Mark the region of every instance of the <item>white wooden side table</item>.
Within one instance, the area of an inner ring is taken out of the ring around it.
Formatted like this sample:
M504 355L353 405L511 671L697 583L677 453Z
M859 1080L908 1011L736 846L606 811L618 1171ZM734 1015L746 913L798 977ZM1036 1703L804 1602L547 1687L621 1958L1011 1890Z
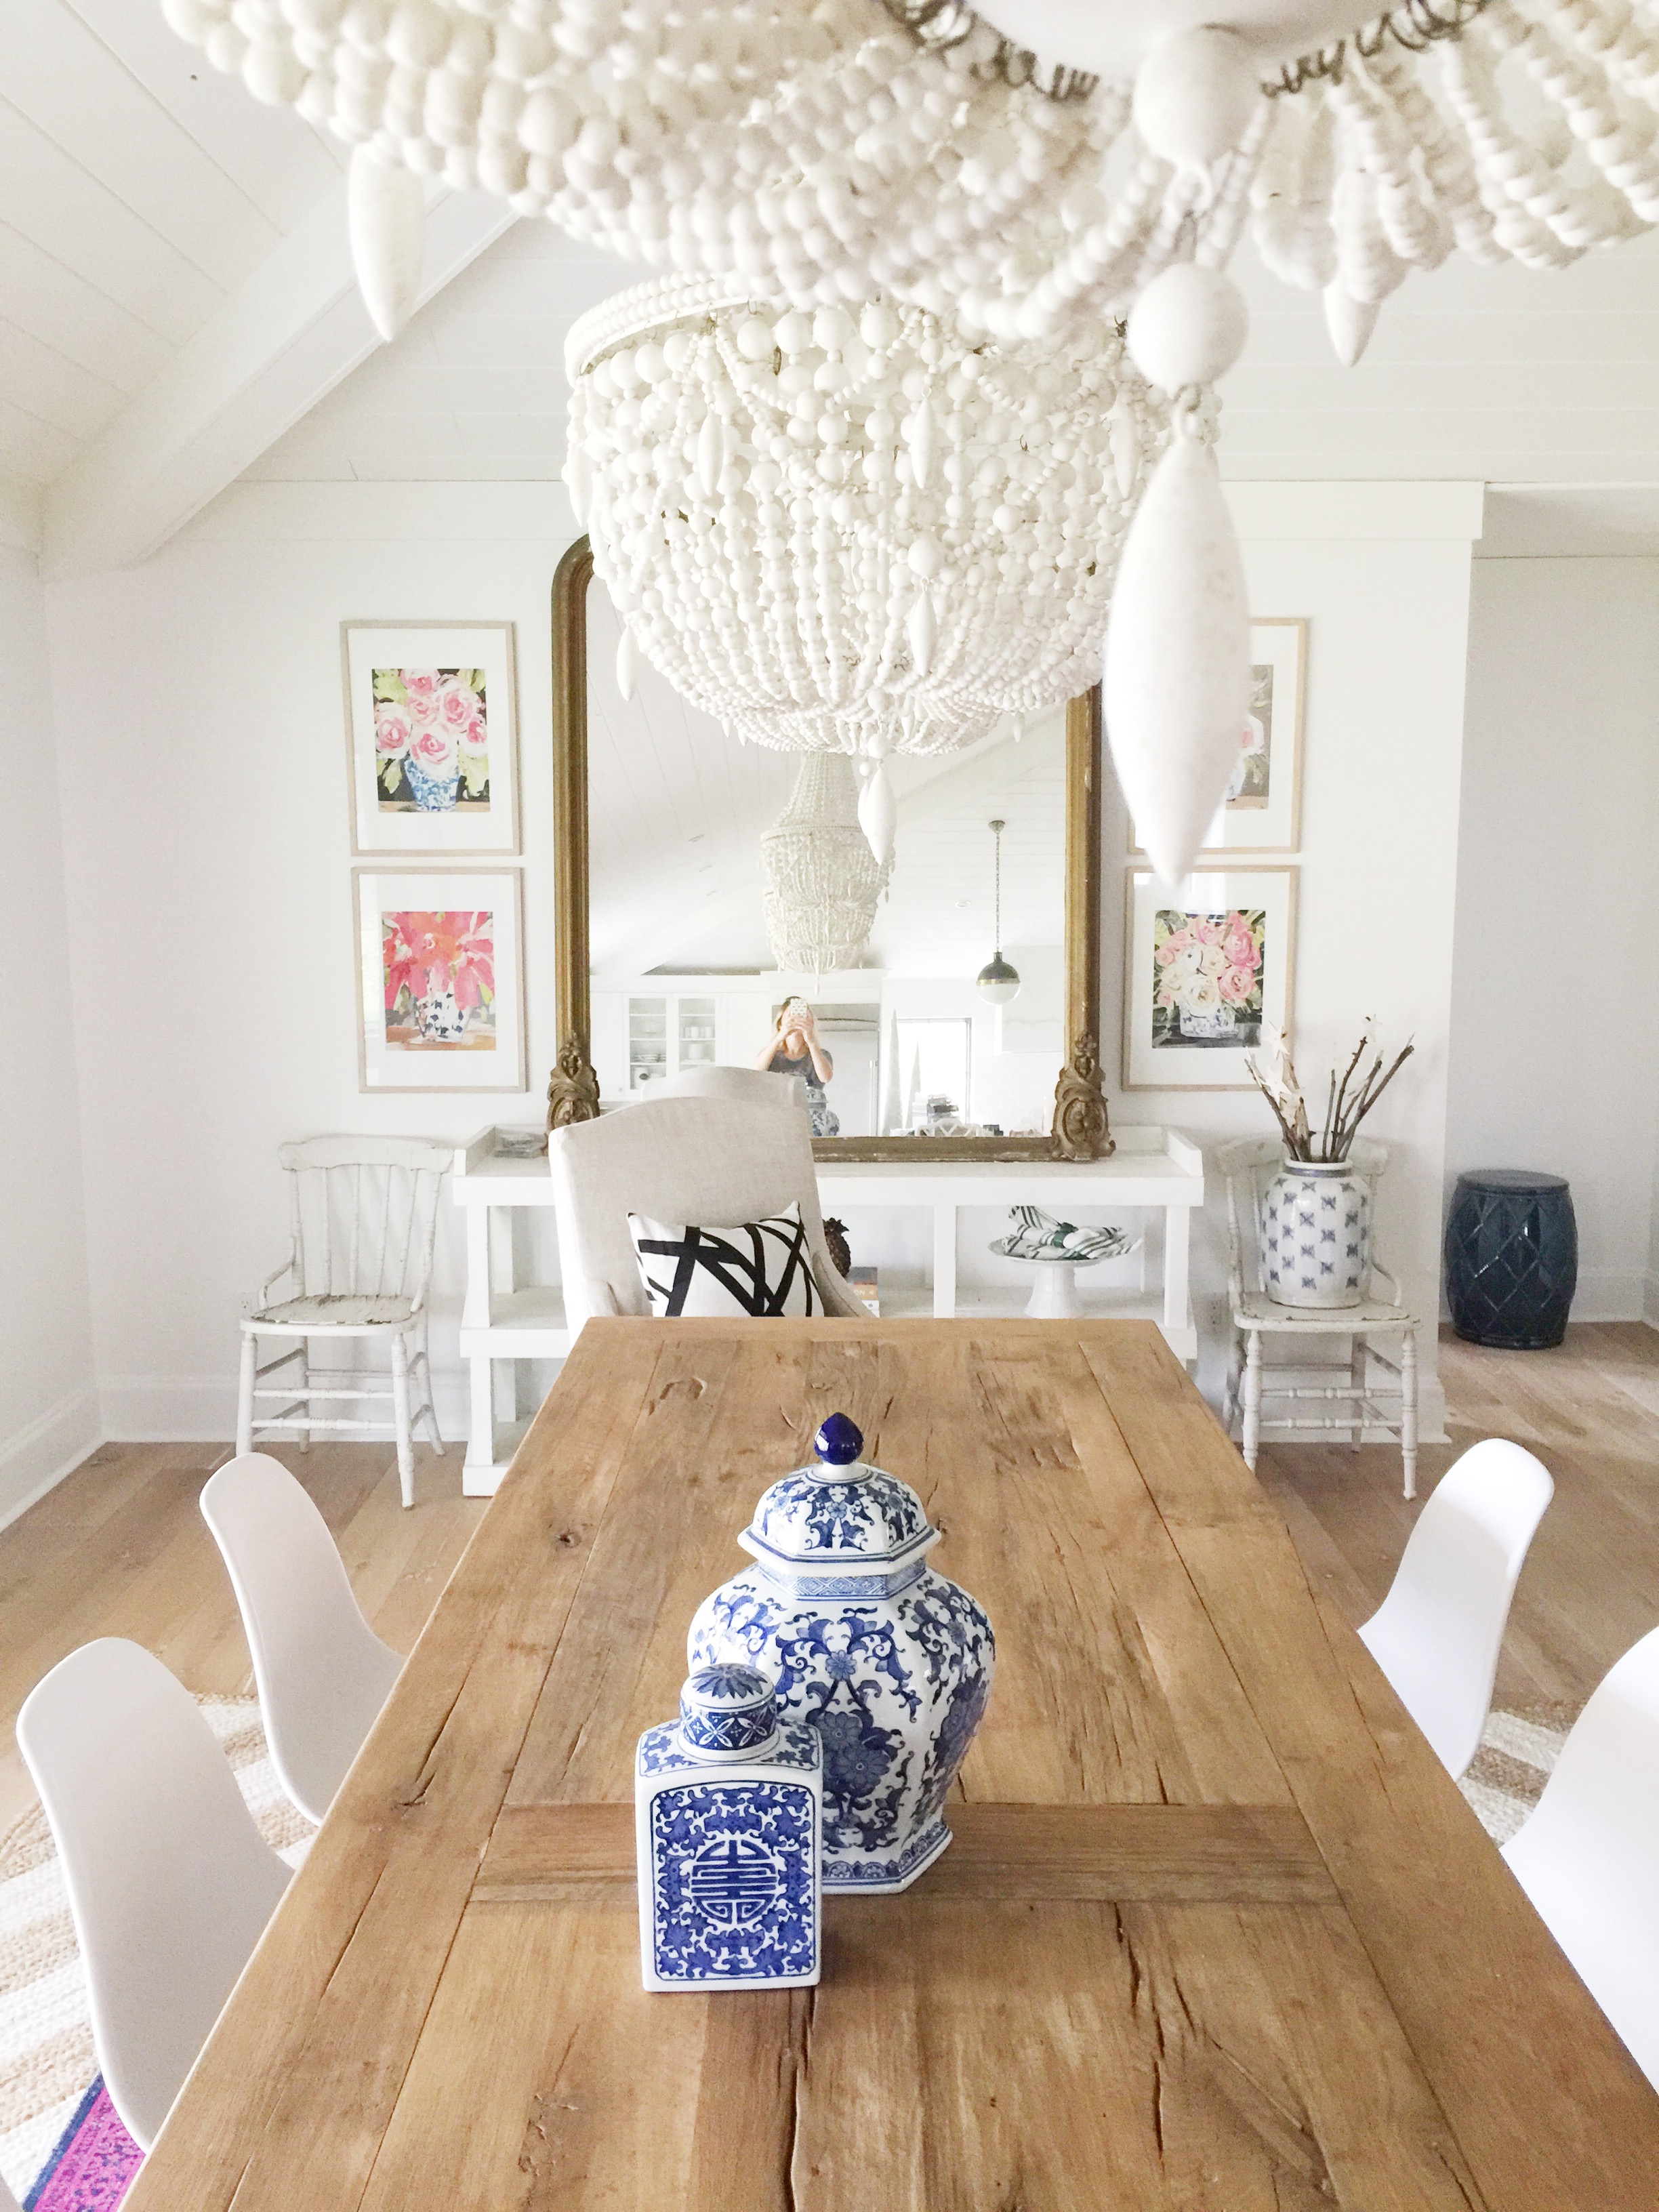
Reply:
M1084 1313L1091 1317L1139 1317L1155 1320L1179 1358L1193 1361L1199 1350L1190 1293L1189 1234L1192 1213L1204 1200L1204 1161L1198 1147L1176 1132L1149 1125L1115 1130L1116 1152L1106 1160L1082 1164L1028 1163L819 1163L817 1174L824 1210L922 1208L932 1215L933 1282L916 1291L882 1285L883 1314L928 1313L939 1317L1024 1311L1029 1284L958 1286L959 1216L967 1209L1030 1203L1071 1219L1078 1212L1162 1213L1162 1280L1152 1279L1144 1245L1134 1286L1102 1291L1079 1285ZM508 1157L499 1150L501 1136L526 1133L490 1126L456 1151L450 1194L466 1215L466 1279L459 1346L469 1369L470 1422L462 1487L466 1495L493 1495L512 1454L498 1427L514 1410L504 1401L516 1360L562 1360L572 1346L559 1286L516 1279L510 1211L553 1206L553 1185L545 1158Z

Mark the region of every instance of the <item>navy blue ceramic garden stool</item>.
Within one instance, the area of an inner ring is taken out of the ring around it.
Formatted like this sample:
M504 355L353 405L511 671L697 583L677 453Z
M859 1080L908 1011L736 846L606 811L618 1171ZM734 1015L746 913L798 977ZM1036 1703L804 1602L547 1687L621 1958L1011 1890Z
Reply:
M1459 1176L1445 1233L1446 1292L1458 1335L1483 1346L1517 1349L1547 1348L1562 1342L1576 1286L1577 1259L1576 1221L1569 1184L1563 1177L1516 1169L1468 1171Z

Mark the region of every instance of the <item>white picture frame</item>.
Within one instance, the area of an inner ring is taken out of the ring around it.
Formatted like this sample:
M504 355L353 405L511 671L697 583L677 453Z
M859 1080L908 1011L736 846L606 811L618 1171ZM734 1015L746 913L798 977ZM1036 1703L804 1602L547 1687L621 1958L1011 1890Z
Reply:
M1200 860L1218 854L1293 854L1299 850L1305 699L1308 622L1302 617L1260 617L1250 623L1252 695L1235 788L1224 801L1206 835ZM1145 854L1131 826L1132 854L1138 859Z
M520 846L514 631L512 623L343 622L341 634L354 856L397 854L432 860L518 855Z
M415 871L401 866L353 870L360 1091L523 1092L527 1083L521 871L515 867Z
M1196 868L1172 894L1147 870L1131 871L1127 882L1122 1085L1125 1090L1215 1090L1250 1088L1244 1055L1261 1043L1262 1026L1271 1024L1289 1040L1291 1032L1298 870L1292 865L1231 861L1222 866ZM1184 995L1206 1002L1197 1006L1179 1003L1183 972L1193 976ZM1244 938L1250 938L1256 965L1249 966ZM1201 988L1198 979L1207 973L1213 988Z

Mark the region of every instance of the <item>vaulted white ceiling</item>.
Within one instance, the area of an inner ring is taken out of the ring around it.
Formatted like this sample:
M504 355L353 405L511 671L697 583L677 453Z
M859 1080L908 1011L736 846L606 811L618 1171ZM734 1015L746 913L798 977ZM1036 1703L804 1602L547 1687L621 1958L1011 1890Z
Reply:
M646 273L575 246L544 222L514 223L500 202L434 189L429 206L426 306L391 348L379 348L354 291L345 241L342 151L288 110L264 109L167 30L156 0L7 0L0 117L0 523L33 522L52 567L88 567L138 560L233 478L546 479L558 474L563 447L563 336L574 313ZM1659 235L1550 274L1451 262L1431 277L1413 277L1387 304L1366 360L1346 371L1332 358L1318 304L1243 264L1255 327L1245 361L1227 381L1223 465L1233 478L1449 477L1558 489L1492 507L1520 550L1538 550L1585 518L1628 550L1651 541L1659 494Z
M105 565L142 558L368 355L376 340L354 290L344 226L343 151L289 111L263 108L167 29L156 0L5 0L0 95L0 517L11 534L38 538L55 567ZM500 202L435 191L431 195L425 291L428 296L512 220Z
M1245 359L1224 383L1223 470L1236 479L1453 477L1498 483L1659 483L1659 232L1556 272L1477 268L1461 259L1406 283L1388 302L1365 359L1348 370L1334 358L1318 300L1291 290L1240 256L1254 325ZM416 320L392 349L367 362L251 469L252 476L315 479L556 476L563 452L563 337L571 319L595 300L647 274L574 244L544 222L520 223Z

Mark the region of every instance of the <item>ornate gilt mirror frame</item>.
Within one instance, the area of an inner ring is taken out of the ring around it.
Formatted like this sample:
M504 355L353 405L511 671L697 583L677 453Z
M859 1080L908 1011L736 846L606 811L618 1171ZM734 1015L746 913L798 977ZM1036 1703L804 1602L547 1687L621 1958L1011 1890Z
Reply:
M814 1139L814 1155L821 1159L866 1162L1089 1161L1112 1152L1099 1051L1102 720L1099 689L1072 700L1067 707L1065 917L1065 1058L1056 1086L1052 1130L1047 1137L840 1137ZM556 1060L548 1085L548 1127L596 1117L599 1110L599 1083L591 1060L586 599L592 574L592 546L585 535L570 546L559 563L552 587L553 806L555 840Z

